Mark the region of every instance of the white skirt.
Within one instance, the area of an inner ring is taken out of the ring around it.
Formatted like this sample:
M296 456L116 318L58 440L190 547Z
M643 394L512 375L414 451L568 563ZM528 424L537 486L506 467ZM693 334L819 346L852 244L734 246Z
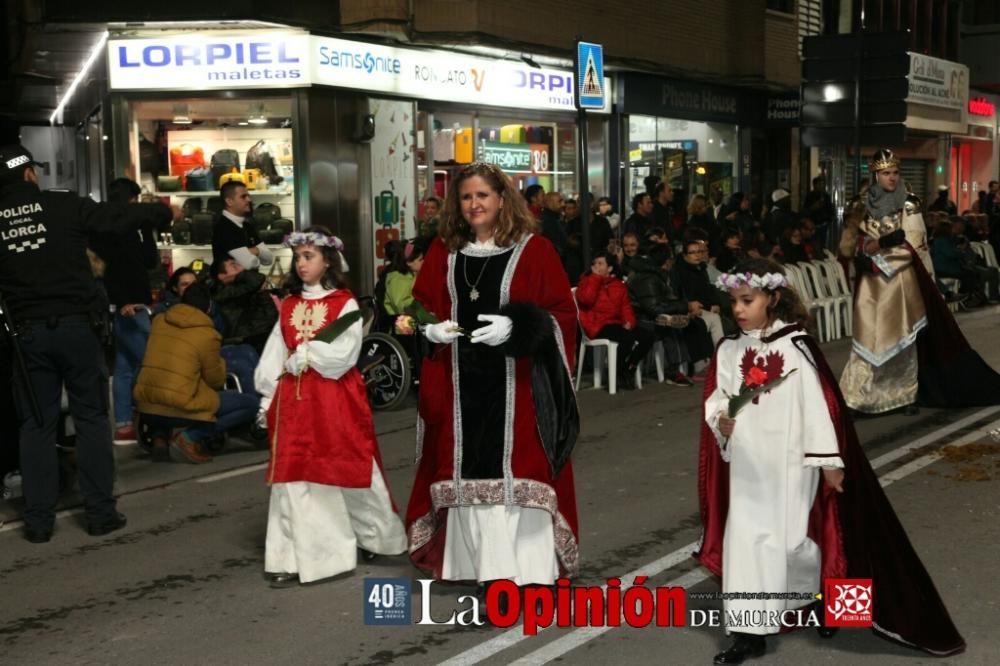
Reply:
M358 546L373 553L394 555L407 551L407 540L402 522L393 510L389 492L377 464L373 462L370 488L346 488L302 481L273 484L271 490L265 552L265 571L269 573L297 573L301 582L315 581L352 570L356 567Z
M456 506L448 510L442 577L446 580L476 580L481 582L502 579L510 579L520 586L530 584L553 585L558 574L558 567L552 518L544 509L499 505Z

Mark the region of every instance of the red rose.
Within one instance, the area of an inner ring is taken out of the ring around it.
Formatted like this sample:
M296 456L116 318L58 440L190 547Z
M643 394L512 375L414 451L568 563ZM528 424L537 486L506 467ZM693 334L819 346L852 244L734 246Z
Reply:
M768 374L762 367L754 366L746 373L745 380L746 386L750 388L761 386L767 382L768 378Z

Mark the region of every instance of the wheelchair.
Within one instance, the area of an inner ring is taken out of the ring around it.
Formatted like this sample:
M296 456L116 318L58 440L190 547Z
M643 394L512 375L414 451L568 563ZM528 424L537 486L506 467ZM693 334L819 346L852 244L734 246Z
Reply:
M392 325L392 318L383 312L381 307L372 296L358 298L359 306L363 314L363 328L364 334L357 366L363 377L372 409L380 411L396 409L404 403L413 384L414 370L410 356L401 342L391 335Z

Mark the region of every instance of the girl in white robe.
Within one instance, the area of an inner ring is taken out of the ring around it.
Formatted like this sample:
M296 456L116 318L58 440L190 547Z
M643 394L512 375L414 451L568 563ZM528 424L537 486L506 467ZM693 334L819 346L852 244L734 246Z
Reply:
M843 475L837 437L818 374L804 346L794 341L806 335L802 325L809 317L794 291L789 288L781 267L765 259L744 261L734 272L720 276L717 284L728 292L741 333L724 339L716 352L714 390L706 400L705 419L716 438L723 460L728 461L729 504L723 539L722 584L724 611L726 629L736 637L732 646L715 657L716 664L736 663L765 653L764 636L780 631L782 612L807 607L820 589L821 549L807 534L810 511L821 479L840 491ZM747 387L765 386L774 382L773 388L758 394L730 419L729 399ZM738 598L756 593L782 594L785 598Z

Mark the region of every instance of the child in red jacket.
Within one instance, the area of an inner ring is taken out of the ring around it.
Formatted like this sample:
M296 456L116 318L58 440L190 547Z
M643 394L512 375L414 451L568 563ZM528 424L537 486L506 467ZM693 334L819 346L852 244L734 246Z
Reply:
M608 339L619 343L618 365L619 383L626 388L632 388L636 368L655 342L653 333L637 326L637 322L625 283L617 277L618 265L616 257L609 253L601 253L593 259L591 270L580 278L576 293L580 323L588 339Z

